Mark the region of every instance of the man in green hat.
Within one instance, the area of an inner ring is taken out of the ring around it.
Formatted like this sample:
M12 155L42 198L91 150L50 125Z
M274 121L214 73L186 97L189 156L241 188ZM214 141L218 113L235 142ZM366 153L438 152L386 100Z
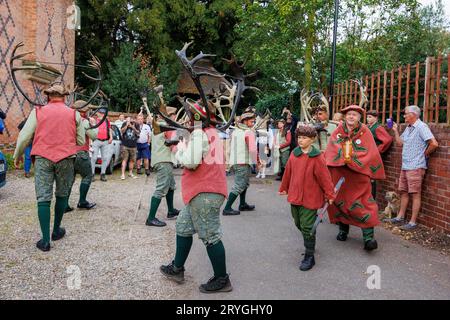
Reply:
M225 207L223 211L223 215L239 215L241 211L251 211L255 209L255 205L250 205L246 203L246 194L249 186L249 182L251 171L251 166L256 163L257 150L255 133L251 129L255 124L256 115L253 110L248 108L240 117L240 123L237 123L236 127L231 136L231 143L230 164L235 174L235 182ZM239 195L240 201L239 210L232 209L232 205Z
M37 248L43 251L50 251L50 207L53 194L53 185L56 181L55 197L56 195L54 225L51 238L54 242L64 237L65 229L60 227L63 216L68 202L68 198L74 177L74 163L79 146L85 145L85 132L79 112L67 107L64 102L65 98L69 93L62 85L53 85L44 91L48 98L48 103L44 106L36 106L31 112L24 126L19 135L14 155L14 162L17 167L26 147L32 142L33 146L31 156L35 158L35 188L37 200L38 216L42 234L42 238L36 244Z
M79 174L82 178L79 189L79 200L76 208L89 210L95 207L96 203L92 203L86 200L87 195L92 181L92 170L91 161L89 153L89 139L93 140L97 139L98 129L89 129L92 124L93 127L96 123L95 119L87 117L87 113L91 105L86 103L84 100L77 100L72 107L79 111L82 118L82 126L85 132L85 144L78 148L74 165L74 175ZM65 212L73 211L73 208L68 204ZM71 189L70 191L68 199L70 198Z
M170 132L165 132L155 133L155 126L152 131L152 135L151 139L152 143L151 148L151 166L152 166L156 176L156 189L151 199L149 215L146 221L146 225L160 227L166 226L166 223L155 217L162 198L166 196L166 200L168 209L167 219L176 218L180 211L174 208L174 193L176 186L173 174L173 160L171 147L167 145L166 140L170 140L172 136ZM166 109L169 116L175 120L176 116L176 108L168 107Z

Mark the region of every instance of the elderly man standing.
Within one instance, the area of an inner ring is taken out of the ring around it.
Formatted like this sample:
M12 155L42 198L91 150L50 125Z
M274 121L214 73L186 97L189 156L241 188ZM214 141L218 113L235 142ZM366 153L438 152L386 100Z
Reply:
M36 244L37 248L43 251L50 251L50 206L53 195L53 185L56 181L55 197L56 195L54 225L51 238L54 242L64 237L65 229L60 227L61 223L68 201L69 192L74 178L74 163L78 147L85 144L85 132L80 114L76 111L66 106L64 100L68 92L62 85L53 85L43 92L49 97L47 105L40 107L36 107L32 110L24 127L20 132L14 155L14 163L17 168L25 149L32 140L33 146L31 155L35 157L35 188L37 200L38 216L42 234L42 238Z
M400 210L397 217L385 220L395 224L404 222L405 215L409 200L409 194L412 194L412 216L409 222L400 228L404 230L412 230L417 226L416 221L421 205L421 187L426 170L430 154L437 149L438 143L427 125L419 119L421 112L419 107L413 105L405 108L405 121L408 125L401 136L398 131L398 126L395 122L393 126L396 145L403 146L402 155L402 167L399 180L399 190L401 194L401 203Z

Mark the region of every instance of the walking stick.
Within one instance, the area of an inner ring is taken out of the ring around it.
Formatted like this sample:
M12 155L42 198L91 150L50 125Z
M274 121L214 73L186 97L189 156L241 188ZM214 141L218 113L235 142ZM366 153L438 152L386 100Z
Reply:
M136 208L134 217L133 222L137 221L136 220L138 211L140 210L142 197L144 192L144 188L147 184L148 179L149 175L147 175L143 185L141 189L141 191L138 204Z
M316 220L315 221L310 234L313 235L314 235L317 228L318 224L322 222L325 212L327 212L327 207L328 209L329 205L328 201L326 201L325 205L318 211ZM342 185L345 181L345 177L341 177L337 183L334 190L336 195L338 193Z

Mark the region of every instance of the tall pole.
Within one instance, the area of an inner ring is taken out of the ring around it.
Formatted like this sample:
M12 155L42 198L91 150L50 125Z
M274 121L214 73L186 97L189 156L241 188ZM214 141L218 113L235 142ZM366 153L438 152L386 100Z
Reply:
M336 52L337 30L338 19L339 5L339 0L334 0L335 7L334 20L333 36L332 53L331 75L330 81L329 94L329 113L330 117L332 117L333 105L334 83L335 68L336 58Z

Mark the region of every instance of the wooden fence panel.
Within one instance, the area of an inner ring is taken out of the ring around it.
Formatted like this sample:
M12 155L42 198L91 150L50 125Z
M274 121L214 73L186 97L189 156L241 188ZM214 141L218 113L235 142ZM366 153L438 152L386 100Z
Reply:
M387 117L394 117L398 123L402 118L402 110L407 106L413 104L418 106L422 109L423 121L437 123L441 122L450 124L450 54L446 56L427 57L425 62L418 62L412 65L398 66L390 70L380 71L361 77L366 89L365 93L368 99L367 110L376 110L380 115L381 122L385 123ZM333 113L351 104L358 104L361 97L359 86L353 81L346 80L336 84L333 97Z

